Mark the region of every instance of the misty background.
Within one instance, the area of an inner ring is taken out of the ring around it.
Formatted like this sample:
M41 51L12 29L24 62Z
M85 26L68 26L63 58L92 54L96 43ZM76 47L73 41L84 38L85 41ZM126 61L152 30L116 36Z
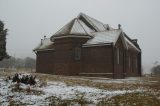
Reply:
M40 43L40 40L44 35L48 37L52 36L52 35L81 12L82 12L106 24L109 24L111 27L116 28L118 27L118 24L121 24L123 29L126 34L132 38L137 38L140 46L142 50L142 61L143 69L146 73L153 66L155 62L159 64L160 56L160 28L160 0L0 0L0 19L4 22L5 26L8 30L7 43L7 50L8 54L14 57L20 58L24 58L29 57L36 58L36 56L32 50Z

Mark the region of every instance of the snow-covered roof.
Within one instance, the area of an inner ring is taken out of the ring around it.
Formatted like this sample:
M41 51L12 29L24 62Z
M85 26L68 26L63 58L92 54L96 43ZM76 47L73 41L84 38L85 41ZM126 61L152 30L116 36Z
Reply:
M38 45L33 51L47 50L52 49L51 46L52 46L54 42L51 41L50 38L46 38L42 39L40 43Z
M140 52L141 50L134 45L127 37L124 37L127 45L128 50L129 49L133 49Z
M91 45L99 45L113 44L115 45L117 40L119 37L120 36L122 37L123 43L127 50L128 49L133 49L137 51L141 51L140 50L132 41L126 34L124 36L124 32L120 28L118 29L114 29L107 24L104 24L101 22L83 13L80 13L77 17L73 19L68 23L64 26L58 31L49 39L42 40L42 43L38 45L38 47L34 50L43 49L48 49L53 43L55 39L59 39L69 37L87 38L90 39L82 46L87 46L87 47Z
M88 17L90 16L83 14L85 13L81 13L76 17L78 18L75 18L68 23L64 26L51 37L51 39L53 42L55 38L59 38L60 36L67 37L67 35L75 35L76 38L76 35L80 36L78 35L84 36L85 34L85 38L87 34L89 38L89 35L93 35L90 33L104 31L107 29L106 26L106 25L99 21L91 17ZM109 27L109 29L114 29L110 27Z
M92 33L93 37L94 38L89 39L84 45L83 43L83 47L97 46L102 45L111 44L115 45L117 41L120 36L124 38L123 42L126 47L126 49L132 49L140 52L140 49L135 46L132 41L130 41L127 37L123 35L123 31L120 29L113 29L115 30L111 30L102 32L96 32Z
M99 32L92 33L94 37L93 38L88 40L84 45L88 45L99 44L104 43L102 44L109 43L115 43L119 36L121 32L121 30L111 30L107 31Z
M83 36L86 37L90 37L88 38L92 37L90 35L90 33L94 31L88 27L85 23L77 18L75 18L72 20L67 24L63 27L51 37L51 41L52 40L56 38L63 37L61 36L65 37L63 36L68 37L70 37L67 35L74 35L76 37L78 37L76 35L80 36L78 35L81 35L83 38Z
M92 25L97 31L105 31L106 30L105 25L101 22L83 13L80 13L78 17L79 18L83 17L86 21Z

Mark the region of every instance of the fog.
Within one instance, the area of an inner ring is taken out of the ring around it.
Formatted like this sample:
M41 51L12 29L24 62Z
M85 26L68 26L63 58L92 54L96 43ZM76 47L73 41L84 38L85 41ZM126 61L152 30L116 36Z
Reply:
M40 40L45 35L48 37L50 37L64 25L69 22L72 18L76 17L80 12L82 12L104 23L116 28L118 24L121 24L124 31L132 38L137 38L140 46L142 50L142 63L146 72L153 65L155 61L160 61L160 41L159 43L160 37L160 0L0 0L0 19L5 23L5 27L9 30L7 38L7 51L9 55L17 57L21 57L23 58L28 56L36 58L36 55L31 51L36 47Z

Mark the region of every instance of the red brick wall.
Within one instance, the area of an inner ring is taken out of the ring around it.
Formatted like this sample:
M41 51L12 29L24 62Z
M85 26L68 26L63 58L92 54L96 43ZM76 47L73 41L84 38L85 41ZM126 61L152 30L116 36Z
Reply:
M86 40L87 42L87 39L81 38L67 38L63 39L57 39L55 42L55 47L54 45L55 51L55 70L59 73L57 74L73 75L78 75L81 70L82 72L82 64L81 59L79 60L75 60L75 48L79 47L80 49L81 47L81 46Z
M128 50L130 51L127 51L126 62L126 68L127 68L126 72L126 76L140 76L140 71L141 71L139 67L139 65L141 65L139 58L140 58L139 55L139 53L138 52L132 51Z
M140 70L141 66L140 57L138 53L133 51L128 51L124 49L121 39L118 39L118 41L115 47L111 45L102 46L86 47L82 47L82 44L88 39L72 38L68 38L64 39L58 39L54 42L54 46L52 47L56 50L48 51L41 51L37 52L37 67L36 65L37 72L42 73L48 73L62 75L80 75L80 72L81 73L94 73L92 74L85 75L87 76L96 76L120 78L124 78L124 73L126 73L126 76L135 76L140 75ZM81 55L79 60L75 60L75 48L77 48L77 47L81 48ZM117 62L117 48L119 48L119 65ZM129 59L128 61L129 55L131 60L130 67L128 67L129 65ZM136 60L134 59L137 59L137 67L136 64ZM85 74L81 74L82 75L84 75Z
M112 50L112 46L98 46L96 47L88 47L82 48L82 64L83 62L82 67L83 68L82 71L84 73L113 73L113 60L112 53L113 55Z
M140 76L141 68L140 70L141 63L139 59L142 57L138 56L139 54L140 53L136 51L131 49L127 50L125 48L123 44L121 39L119 38L115 46L114 51L114 71L115 75L114 73L114 78L123 78L127 76L127 77L136 76ZM119 47L119 65L117 62L117 50Z
M49 73L49 74L54 72L54 51L53 50L51 51L41 51L37 52L36 67L36 71L39 73Z
M121 37L119 37L117 42L114 48L114 78L124 78L125 65L124 67L125 64L124 62L125 54L124 56L125 49L124 45L123 45Z

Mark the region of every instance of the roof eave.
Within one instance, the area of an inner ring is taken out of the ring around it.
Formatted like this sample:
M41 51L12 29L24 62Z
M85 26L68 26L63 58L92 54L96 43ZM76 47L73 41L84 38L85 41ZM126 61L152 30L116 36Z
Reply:
M54 50L56 49L38 49L37 50L33 50L34 52L45 51L49 51Z
M113 45L113 43L100 43L96 44L83 44L82 47L91 47L98 46L102 46Z
M69 34L71 35L66 35L68 36L64 35L51 37L51 40L54 41L55 39L68 38L89 38L89 39L93 37L94 36L89 35L85 35L73 34Z

